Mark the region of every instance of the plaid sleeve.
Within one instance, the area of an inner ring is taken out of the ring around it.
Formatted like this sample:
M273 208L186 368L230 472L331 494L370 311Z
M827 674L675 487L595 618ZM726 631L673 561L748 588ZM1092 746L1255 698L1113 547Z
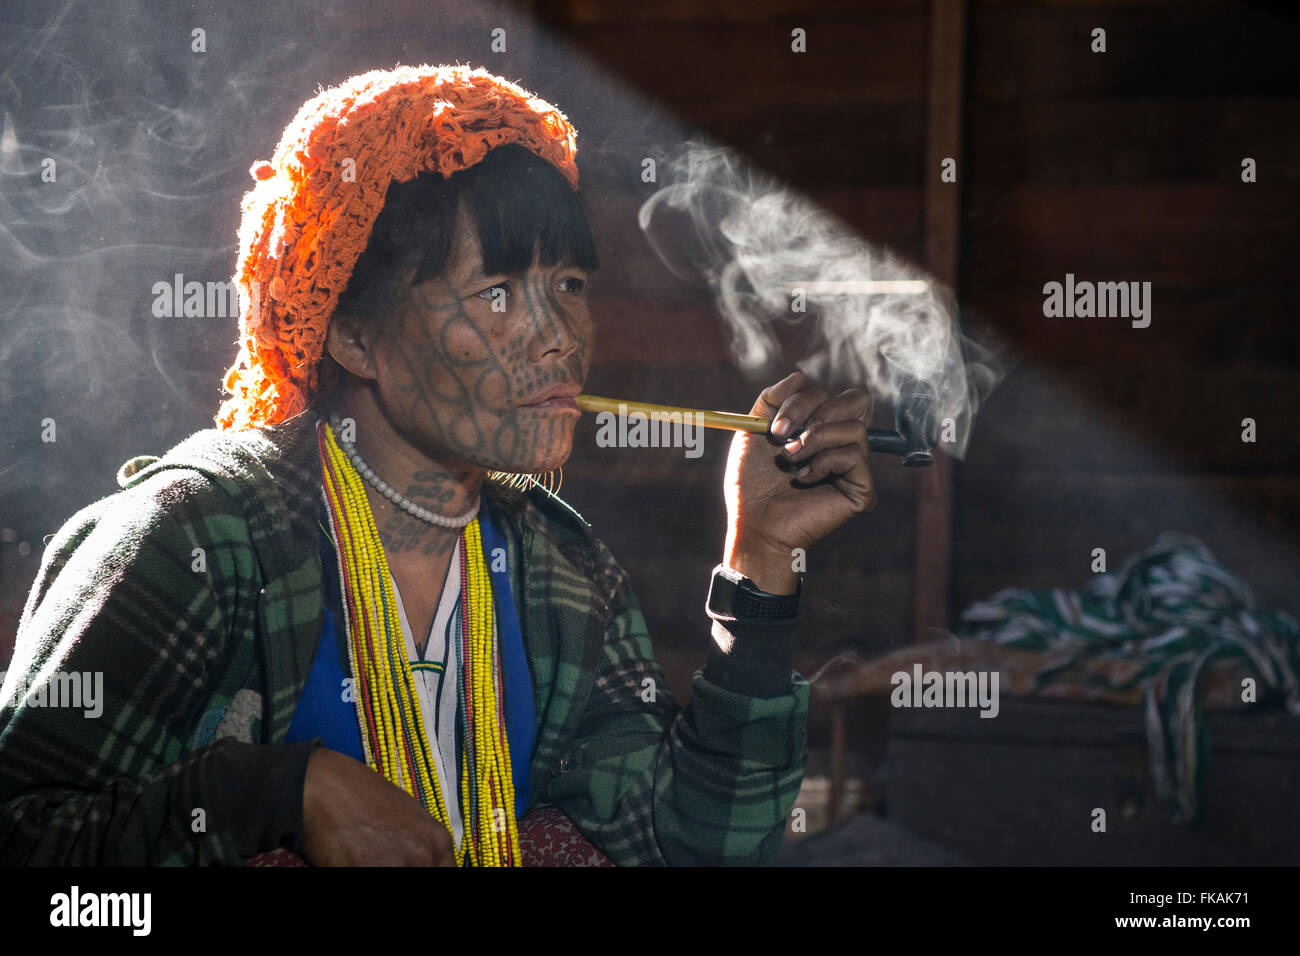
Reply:
M773 697L754 697L729 691L707 680L702 669L694 673L692 701L683 709L675 704L653 651L639 604L630 588L622 588L609 625L594 687L567 758L568 768L550 782L548 797L565 811L584 834L618 865L756 865L770 861L779 849L786 820L799 791L806 762L806 720L810 685L795 673L785 694Z
M49 544L20 622L13 660L0 695L0 863L46 865L236 864L293 836L301 821L301 788L311 744L264 746L227 739L193 750L195 732L239 654L241 626L257 600L249 563L253 558L242 517L229 495L174 472L95 503L71 518ZM256 794L291 790L296 783L298 798L278 807L263 806Z

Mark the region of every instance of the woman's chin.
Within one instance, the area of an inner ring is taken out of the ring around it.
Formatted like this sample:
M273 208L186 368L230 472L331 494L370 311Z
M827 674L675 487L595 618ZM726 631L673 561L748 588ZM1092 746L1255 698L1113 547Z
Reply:
M558 469L564 465L572 455L573 447L573 435L571 430L556 440L545 455L541 456L544 460L535 471L552 471Z

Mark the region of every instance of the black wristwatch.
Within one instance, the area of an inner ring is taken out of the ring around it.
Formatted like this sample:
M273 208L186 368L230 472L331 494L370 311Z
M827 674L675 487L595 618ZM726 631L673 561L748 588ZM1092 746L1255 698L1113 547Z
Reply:
M795 593L790 595L777 595L760 590L752 580L723 564L719 564L714 570L705 610L711 615L725 618L778 620L792 618L798 614L802 588L802 574Z

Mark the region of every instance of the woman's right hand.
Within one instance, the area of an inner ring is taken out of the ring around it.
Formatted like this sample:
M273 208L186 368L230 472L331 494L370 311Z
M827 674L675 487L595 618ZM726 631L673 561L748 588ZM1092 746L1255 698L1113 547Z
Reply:
M317 745L309 757L303 795L303 836L299 854L310 864L318 866L455 866L453 838L447 829L438 823L418 800L397 787L364 764L344 754Z

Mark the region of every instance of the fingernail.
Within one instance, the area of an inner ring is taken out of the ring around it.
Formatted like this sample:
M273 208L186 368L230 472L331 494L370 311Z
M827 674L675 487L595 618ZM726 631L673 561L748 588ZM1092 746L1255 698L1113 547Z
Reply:
M772 425L772 433L779 437L784 435L791 430L791 423L786 417L778 417Z
M798 451L802 446L802 438L795 438L785 443L783 447L787 452L792 454Z
M805 466L798 471L796 477L800 479L806 478L809 475L811 470L810 466Z

